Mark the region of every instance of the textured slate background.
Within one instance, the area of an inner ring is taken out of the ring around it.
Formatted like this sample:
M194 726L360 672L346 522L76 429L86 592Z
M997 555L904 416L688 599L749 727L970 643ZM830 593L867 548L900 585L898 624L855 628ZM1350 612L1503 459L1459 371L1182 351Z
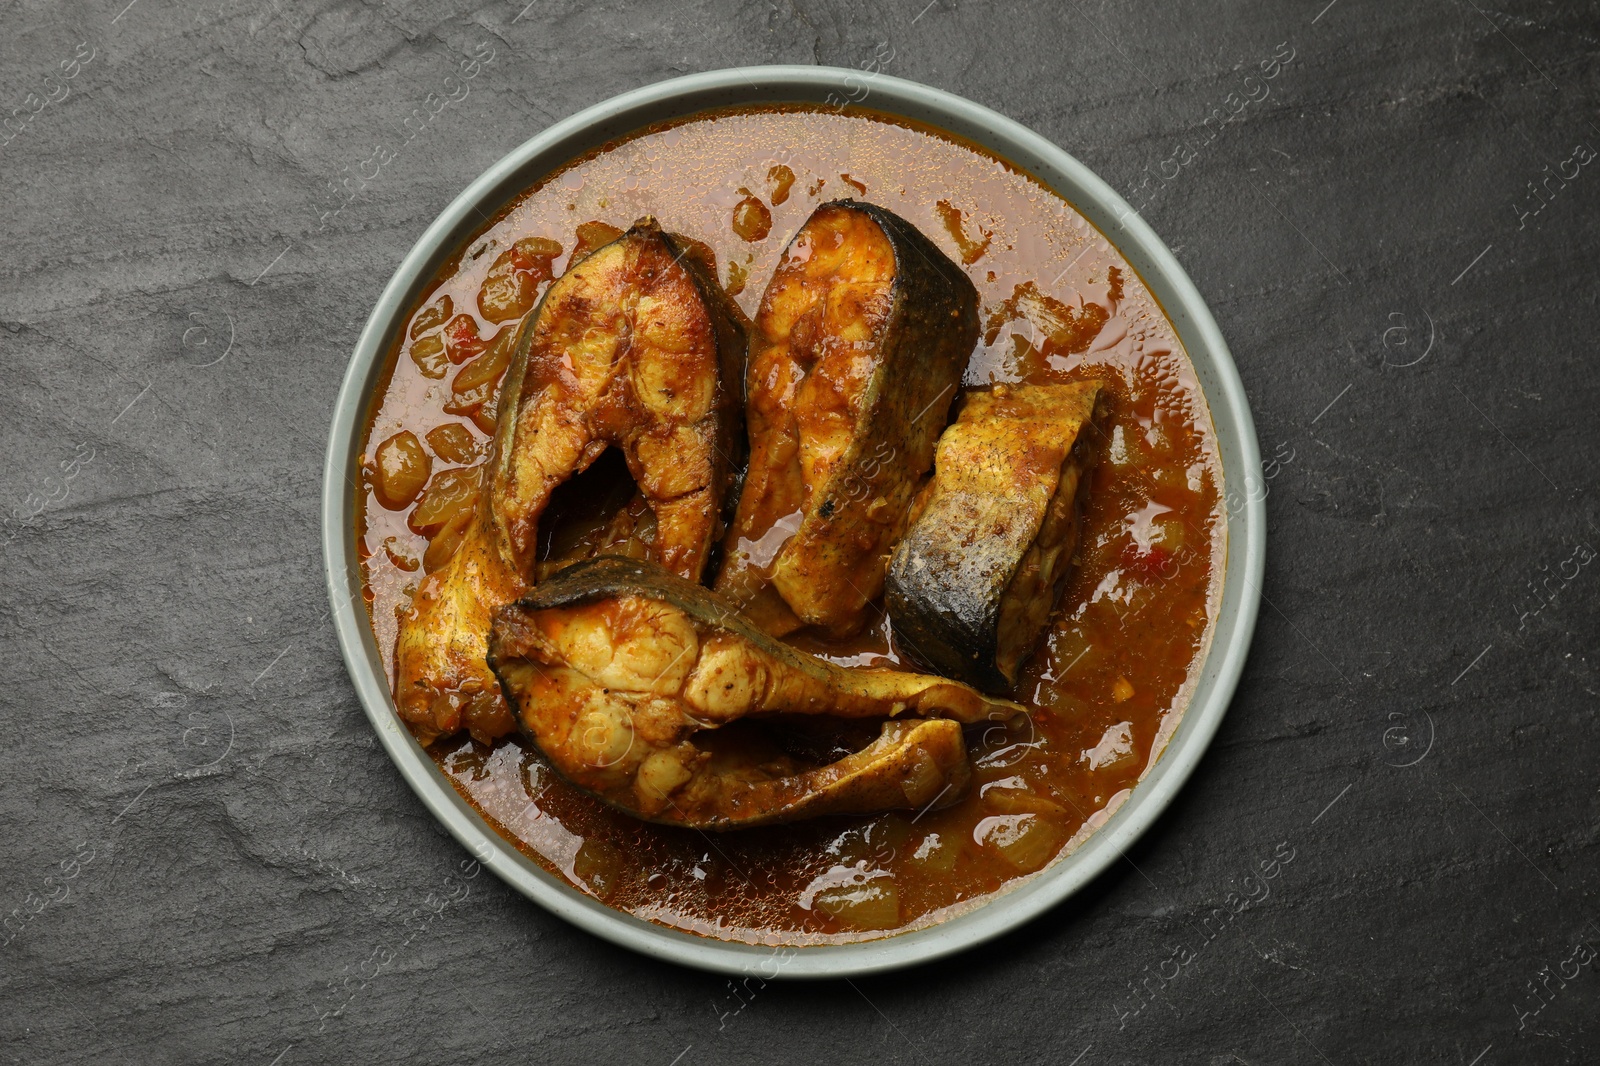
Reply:
M1143 1063L1590 1063L1600 1059L1600 893L1595 568L1595 336L1600 174L1579 160L1600 144L1600 5L1573 3L1160 3L787 2L701 3L14 0L0 4L0 114L12 115L0 157L0 494L3 751L0 839L0 1059L18 1062L590 1061L655 1064L768 1061ZM943 965L853 984L768 986L737 1000L726 980L649 962L577 933L485 876L437 918L404 926L462 859L374 745L335 648L319 569L317 489L330 405L358 330L385 279L427 222L480 170L553 120L621 91L685 72L763 61L860 65L889 45L892 72L975 98L1051 136L1126 193L1177 251L1231 341L1270 459L1268 597L1242 688L1216 744L1168 817L1093 889L1020 933ZM405 119L484 41L495 60L325 229L337 185L377 148L405 141ZM1272 854L1292 854L1261 900L1208 940L1198 924ZM1263 99L1249 75L1283 46L1294 53ZM1204 118L1243 107L1215 138Z

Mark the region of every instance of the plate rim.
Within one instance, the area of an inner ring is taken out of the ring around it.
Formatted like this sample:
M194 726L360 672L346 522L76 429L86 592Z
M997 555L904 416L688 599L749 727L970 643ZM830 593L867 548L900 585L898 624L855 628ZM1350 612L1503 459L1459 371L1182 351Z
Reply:
M1063 148L999 112L943 90L884 74L839 67L772 65L726 68L660 81L601 101L544 129L495 162L456 196L413 244L382 291L357 340L335 402L323 470L321 536L331 616L343 659L361 704L390 759L429 812L481 863L534 903L596 936L651 957L711 972L772 978L842 978L879 973L943 958L1005 934L1056 907L1098 877L1163 815L1208 750L1237 688L1258 616L1265 562L1265 497L1249 489L1236 513L1228 503L1228 485L1241 475L1246 489L1260 470L1260 453L1249 403L1230 351L1205 301L1169 248L1116 191ZM981 145L1043 182L1089 220L1136 270L1167 316L1193 365L1213 421L1224 479L1220 492L1226 539L1223 591L1197 683L1179 724L1160 755L1117 810L1071 854L975 908L922 929L852 944L776 947L717 940L656 924L615 909L566 884L517 851L471 809L398 719L364 605L357 611L362 581L354 534L360 451L369 402L388 347L411 300L453 250L537 177L524 172L537 163L547 174L586 149L573 141L604 142L647 125L724 106L830 102L840 94L865 108L924 121Z

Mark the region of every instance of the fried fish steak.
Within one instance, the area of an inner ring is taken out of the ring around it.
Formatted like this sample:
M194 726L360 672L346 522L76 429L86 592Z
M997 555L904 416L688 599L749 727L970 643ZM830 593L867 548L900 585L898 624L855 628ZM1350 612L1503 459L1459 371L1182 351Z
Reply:
M715 586L774 636L811 624L836 637L857 630L882 589L889 548L902 530L909 503L932 463L933 449L978 334L977 293L966 275L913 226L881 207L846 200L821 204L786 247L756 316L745 386L751 459L735 517L725 541L726 562Z
M401 716L424 744L465 727L483 740L510 733L516 724L485 661L492 610L521 596L534 582L540 517L555 487L583 471L611 446L619 448L653 520L646 554L687 579L700 580L725 521L724 506L741 437L739 391L746 346L741 314L717 284L703 253L646 219L588 255L552 284L523 325L497 400L497 430L476 514L451 560L424 580L400 623L396 646L396 697Z
M1099 454L1102 383L1087 381L1061 385L996 386L970 391L956 420L938 440L934 473L921 510L895 548L888 573L885 598L896 639L926 665L988 691L1008 691L1045 632L1071 568L1089 473Z
M525 732L566 778L614 806L649 821L716 831L828 815L952 804L962 796L971 775L960 723L1011 719L1025 709L944 678L888 669L846 669L783 645L743 618L728 601L647 561L605 557L575 564L496 613L488 658ZM886 720L878 737L866 747L825 766L807 764L752 736L744 720L779 714Z

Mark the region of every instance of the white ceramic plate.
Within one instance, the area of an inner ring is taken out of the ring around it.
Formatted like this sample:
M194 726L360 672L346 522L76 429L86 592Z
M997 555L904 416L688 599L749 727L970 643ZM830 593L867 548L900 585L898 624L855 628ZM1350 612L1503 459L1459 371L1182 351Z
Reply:
M322 519L327 582L340 646L359 697L385 748L417 795L452 834L498 876L539 905L599 936L651 956L709 970L766 977L841 977L884 971L951 954L1006 932L1061 902L1107 868L1164 810L1194 769L1220 724L1243 667L1257 615L1265 554L1264 505L1252 492L1228 509L1226 573L1215 628L1194 695L1164 753L1119 809L1077 850L1021 884L941 924L877 940L850 944L774 949L708 939L650 923L603 904L545 871L501 838L471 809L398 719L360 591L362 577L355 542L358 477L364 422L385 361L413 305L450 254L512 198L571 159L642 127L717 107L858 99L869 89L871 108L928 123L975 142L1032 174L1076 207L1125 257L1166 312L1193 365L1213 417L1225 477L1223 489L1258 485L1259 454L1251 413L1228 348L1202 299L1167 247L1119 195L1065 151L998 113L953 95L905 80L836 68L773 65L715 71L654 84L594 106L525 142L479 177L434 221L399 265L361 334L337 400L324 472Z

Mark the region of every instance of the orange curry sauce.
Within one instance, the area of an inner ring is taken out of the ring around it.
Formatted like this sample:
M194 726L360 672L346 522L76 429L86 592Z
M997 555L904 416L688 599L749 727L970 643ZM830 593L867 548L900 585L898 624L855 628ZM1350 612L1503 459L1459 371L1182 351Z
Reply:
M645 215L713 247L723 284L752 317L784 245L820 202L849 196L885 206L918 227L967 270L980 295L985 332L965 374L965 385L1102 379L1114 399L1100 464L1091 482L1078 558L1050 633L1013 695L1034 709L1028 725L968 729L976 780L955 807L712 834L647 824L603 806L558 778L529 743L512 737L489 748L457 735L431 749L438 766L494 827L528 856L583 891L640 917L702 935L772 945L855 941L930 924L1018 884L1079 844L1117 808L1162 752L1196 683L1220 592L1225 551L1220 465L1210 418L1191 366L1165 316L1126 261L1070 205L1025 173L948 134L864 110L771 108L711 113L641 132L576 161L524 194L464 247L417 306L375 404L364 452L371 473L380 444L409 431L405 459L436 480L481 462L493 421L481 361L466 388L452 387L502 328L513 327L579 244L578 226L597 221L621 228ZM385 658L391 658L398 618L421 578L430 539L414 530L415 500L379 499L368 476L359 531L374 631ZM797 635L794 644L845 664L899 662L882 621L845 645ZM625 501L628 492L586 481L586 497ZM608 231L588 225L590 246Z

